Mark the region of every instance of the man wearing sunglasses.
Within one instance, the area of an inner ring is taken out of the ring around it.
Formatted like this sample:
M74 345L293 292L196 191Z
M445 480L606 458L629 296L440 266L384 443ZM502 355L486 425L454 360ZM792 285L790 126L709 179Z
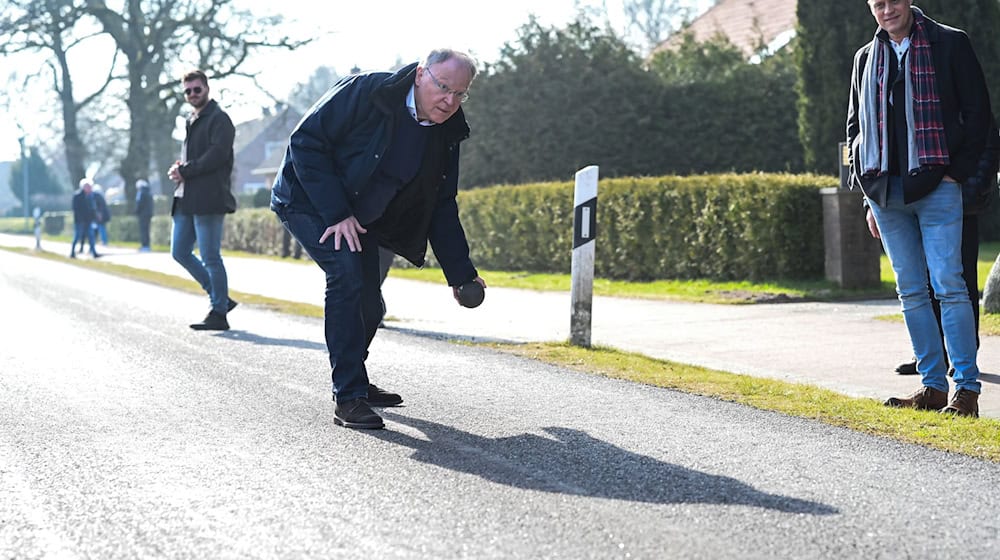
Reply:
M417 266L424 264L428 241L457 300L459 286L473 281L486 288L470 259L468 243L459 220L456 200L459 163L459 145L470 133L461 107L476 73L475 62L465 53L444 49L432 51L423 62L410 64L393 73L379 72L357 74L343 78L318 101L293 132L272 191L271 207L285 226L326 274L325 329L331 367L335 409L335 423L349 428L382 429L383 419L370 408L402 404L401 396L381 390L369 382L365 361L369 346L384 315L380 286L379 247L387 248Z
M228 297L228 277L220 254L225 214L236 212L236 201L231 192L231 178L234 162L233 148L235 129L231 119L210 96L207 77L201 70L186 73L182 80L184 97L194 110L186 122L186 134L180 159L168 170L168 177L176 183L172 210L173 224L171 250L173 258L184 267L209 295L211 308L203 321L189 325L194 330L229 330L227 315L237 303ZM200 257L194 255L193 250L196 243Z

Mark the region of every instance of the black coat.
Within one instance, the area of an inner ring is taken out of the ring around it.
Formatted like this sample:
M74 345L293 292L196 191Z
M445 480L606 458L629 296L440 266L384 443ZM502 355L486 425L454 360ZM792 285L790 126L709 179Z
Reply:
M91 195L93 199L95 208L95 222L102 224L109 222L111 218L109 209L105 197L99 192L93 191Z
M154 211L154 202L150 187L141 187L137 189L136 210L135 210L137 217L145 219L153 217Z
M96 211L93 193L87 193L82 189L78 189L74 194L72 198L72 206L74 221L76 225L85 224L90 224L96 221Z
M961 183L976 172L978 162L983 151L992 117L989 96L983 72L967 34L963 31L936 22L925 16L927 35L931 46L938 95L940 99L947 147L950 163L945 170L933 169L904 177L904 199L907 204L918 200L933 190L942 176L946 174ZM875 179L861 176L859 150L860 132L859 117L861 81L871 48L871 42L857 51L854 61L847 121L847 142L851 149L851 188L860 187L868 197L883 205L886 191L885 176ZM888 41L888 34L880 29L878 36L880 40Z
M231 191L234 156L233 148L235 129L230 117L219 107L216 101L211 100L200 113L189 118L186 124L186 161L178 168L184 182L184 196L176 200L171 214L178 210L190 215L202 215L232 213L236 211L236 201Z

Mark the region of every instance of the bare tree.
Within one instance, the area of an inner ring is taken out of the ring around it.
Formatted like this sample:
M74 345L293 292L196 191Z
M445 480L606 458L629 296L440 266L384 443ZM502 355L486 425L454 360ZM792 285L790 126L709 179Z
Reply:
M288 104L300 113L304 113L314 103L341 78L333 67L321 66L316 68L306 82L299 84L292 89L288 96ZM352 68L351 73L361 71Z
M68 60L70 51L92 36L78 32L78 24L83 16L83 3L78 0L6 0L7 7L0 21L0 55L36 52L50 54L43 68L34 73L32 77L39 78L48 75L52 82L52 88L59 98L62 115L64 149L68 174L73 185L84 176L87 150L81 138L78 123L80 111L98 98L111 82L115 61L111 59L103 86L77 101L71 69Z
M237 75L255 79L253 75L240 70L250 55L260 49L269 48L295 49L308 41L294 41L275 32L282 20L279 16L257 19L247 11L238 9L233 0L121 0L113 7L103 0L84 0L85 10L97 19L125 58L128 89L126 103L130 117L128 148L119 170L125 181L126 197L130 206L134 204L135 180L165 170L178 153L172 135L183 101L176 88L183 69L200 68L213 79Z
M637 30L642 39L644 52L649 52L685 23L690 18L692 11L691 0L624 0L623 9L628 27L628 31Z

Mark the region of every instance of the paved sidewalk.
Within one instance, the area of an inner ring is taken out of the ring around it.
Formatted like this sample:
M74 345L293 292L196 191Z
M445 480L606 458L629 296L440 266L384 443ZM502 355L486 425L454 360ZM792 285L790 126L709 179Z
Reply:
M593 312L592 340L595 345L605 345L650 356L727 371L817 385L850 395L881 399L919 389L919 377L894 375L894 365L910 356L909 341L902 323L874 320L876 316L899 312L896 300L837 303L799 303L747 305L716 305L595 297ZM391 272L384 286L390 328L475 340L534 341L567 341L570 324L570 296L568 292L540 292L488 287L485 303L473 310L458 307L443 279L437 284L395 279ZM311 262L225 257L231 290L288 300L323 305L324 274ZM979 357L983 387L980 406L982 416L1000 417L1000 337L983 336ZM134 249L103 248L106 261L186 277L186 272L165 253L138 253ZM34 246L34 238L0 234L0 246ZM68 243L43 242L43 249L69 255ZM230 316L230 323L239 326L239 309Z

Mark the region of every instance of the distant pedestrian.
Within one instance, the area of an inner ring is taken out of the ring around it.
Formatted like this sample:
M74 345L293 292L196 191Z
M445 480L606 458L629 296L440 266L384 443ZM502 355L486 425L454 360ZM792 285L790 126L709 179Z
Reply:
M151 219L154 213L154 201L149 184L145 179L140 179L136 181L136 214L138 222L140 241L140 252L149 252L151 248L150 231Z
M350 75L337 83L294 129L272 191L271 208L326 275L325 326L336 406L334 423L350 428L382 429L384 421L370 407L400 405L403 397L371 385L365 362L370 344L383 317L379 247L386 247L418 266L423 265L429 241L457 300L459 286L473 281L485 286L469 256L469 247L458 217L457 194L460 144L470 133L461 107L476 73L475 63L467 54L445 49L432 51L423 62L410 64L393 73L379 72Z
M111 218L109 207L103 193L103 189L101 185L94 183L92 195L94 199L95 209L94 229L95 229L103 246L107 246L108 242L107 225Z
M281 252L281 257L286 258L290 256L296 259L301 259L302 247L300 243L292 237L291 233L287 229L283 229L282 245Z
M394 262L396 254L390 250L380 246L378 250L379 254L379 275L380 297L382 308L382 315L384 319L387 309L381 289ZM380 320L379 327L384 327L384 320Z
M84 238L89 243L91 255L95 258L101 257L95 247L95 237L92 225L96 218L96 210L92 192L93 183L89 178L80 179L78 190L72 196L72 205L74 224L74 236L71 246L70 258L76 258L76 247L78 242L82 245Z
M867 0L878 27L874 39L855 54L846 130L852 158L852 187L862 188L869 208L867 218L872 235L880 237L895 274L897 291L924 387L909 396L888 398L885 405L933 410L978 417L979 377L973 308L962 272L961 241L963 220L962 181L973 175L984 150L992 116L984 75L968 36L962 31L936 23L907 0ZM928 274L940 307L945 346L941 339L928 292ZM956 392L950 400L944 345L953 367Z
M238 304L229 297L227 274L221 254L221 246L225 214L236 212L236 202L231 192L231 178L234 161L233 147L235 128L230 118L210 96L207 76L199 69L183 75L182 84L184 97L194 110L186 122L186 134L180 159L169 168L168 177L176 183L172 209L173 225L171 252L174 259L183 266L208 294L210 299L210 311L203 321L189 325L194 330L226 330L230 328L226 315ZM199 257L192 253L197 242Z

